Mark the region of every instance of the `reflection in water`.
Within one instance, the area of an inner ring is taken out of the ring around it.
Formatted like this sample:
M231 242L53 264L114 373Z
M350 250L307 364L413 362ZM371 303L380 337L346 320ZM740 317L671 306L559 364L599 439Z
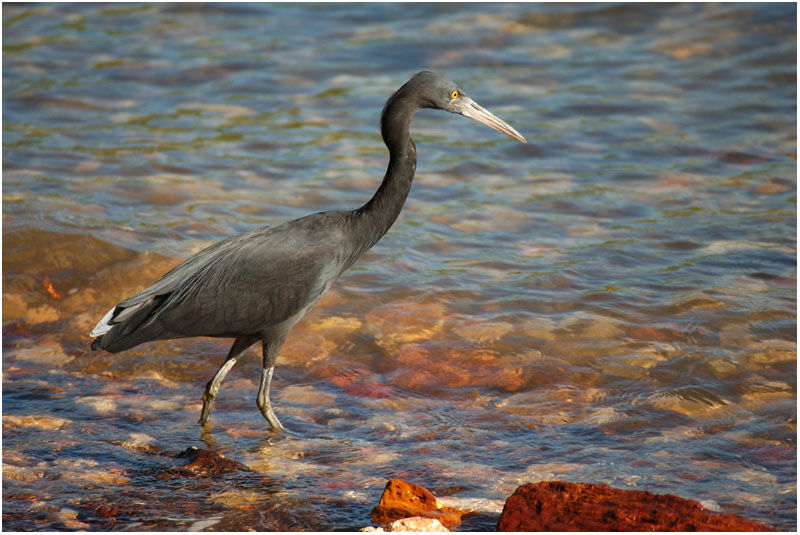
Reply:
M553 478L676 494L786 530L796 529L796 8L778 4L682 5L206 5L7 5L4 14L3 155L3 434L4 524L7 529L357 529L366 524L387 478L406 478L443 495L503 500L521 483ZM350 269L287 340L275 376L273 395L289 434L270 436L255 406L259 364L257 351L232 370L216 404L209 433L197 426L203 388L230 342L210 339L152 343L115 356L88 351L88 332L103 312L208 244L227 235L321 210L358 207L369 197L383 175L386 154L376 128L381 105L398 83L422 68L440 69L530 138L526 146L480 135L480 126L422 111L412 133L419 147L418 175L403 214L384 240ZM174 456L191 446L208 448L245 467L214 477L165 477L184 462ZM488 515L468 528L493 529Z

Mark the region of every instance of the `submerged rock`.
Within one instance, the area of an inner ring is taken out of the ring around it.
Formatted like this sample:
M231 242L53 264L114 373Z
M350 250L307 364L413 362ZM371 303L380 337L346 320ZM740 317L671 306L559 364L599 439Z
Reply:
M398 479L392 479L386 485L378 505L372 511L371 516L374 522L390 527L390 531L395 530L389 525L398 520L414 517L422 517L439 521L445 527L451 529L461 524L462 511L441 505L432 493L419 485ZM398 528L398 530L417 531L410 524ZM420 521L413 522L419 526Z
M702 507L698 502L670 495L658 495L645 491L616 489L604 484L573 483L557 481L522 484L507 500L497 527L498 531L772 531L769 527L733 514L716 514Z
M41 414L43 415L29 415L25 416L11 415L3 415L3 427L5 431L19 427L30 427L45 430L59 430L63 427L71 423L69 420L62 418Z
M531 379L524 369L499 352L490 349L476 348L465 348L457 349L437 345L405 344L392 356L397 369L391 372L390 378L393 386L412 391L429 393L441 389L454 389L468 387L497 387L509 392L515 392L524 389Z
M178 477L209 477L231 472L243 470L250 470L244 465L236 461L230 460L219 454L209 450L201 449L194 447L190 447L185 450L177 454L175 458L187 461L184 465L161 472L156 477L163 480L168 480Z
M373 309L366 315L366 323L374 334L378 345L388 350L392 351L403 344L432 339L441 331L447 319L447 315L445 307L439 303L423 304L409 300L407 301L394 301Z

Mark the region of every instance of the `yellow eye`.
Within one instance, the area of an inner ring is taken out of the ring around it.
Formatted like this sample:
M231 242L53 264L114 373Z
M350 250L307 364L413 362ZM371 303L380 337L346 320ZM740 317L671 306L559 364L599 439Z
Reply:
M455 90L453 90L450 94L450 98L453 99L454 99L458 98L459 94L459 91Z

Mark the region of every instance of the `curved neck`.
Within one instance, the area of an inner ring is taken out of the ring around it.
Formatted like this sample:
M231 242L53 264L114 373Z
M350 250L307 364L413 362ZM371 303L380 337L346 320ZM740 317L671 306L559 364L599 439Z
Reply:
M362 231L362 252L368 249L378 241L389 229L398 216L409 192L416 168L416 151L415 146L409 134L409 127L412 115L421 108L417 103L396 93L387 103L381 118L381 130L384 141L389 151L389 164L381 185L369 201L355 212L357 223Z

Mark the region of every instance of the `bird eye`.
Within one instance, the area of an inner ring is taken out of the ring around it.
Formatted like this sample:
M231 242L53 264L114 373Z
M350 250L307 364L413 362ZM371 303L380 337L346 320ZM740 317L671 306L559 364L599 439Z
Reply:
M453 90L450 94L450 98L453 99L454 99L458 98L459 94L459 91L455 90Z

